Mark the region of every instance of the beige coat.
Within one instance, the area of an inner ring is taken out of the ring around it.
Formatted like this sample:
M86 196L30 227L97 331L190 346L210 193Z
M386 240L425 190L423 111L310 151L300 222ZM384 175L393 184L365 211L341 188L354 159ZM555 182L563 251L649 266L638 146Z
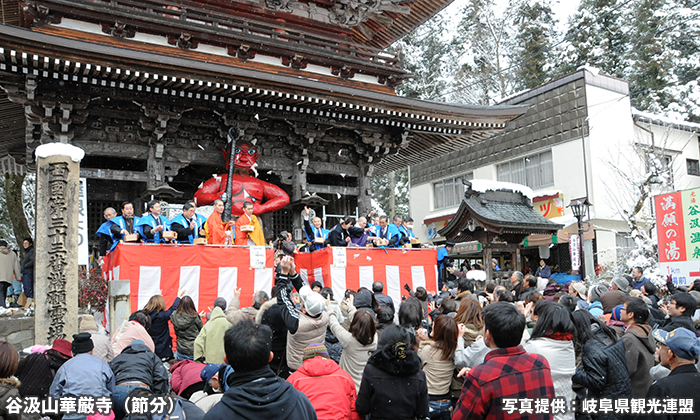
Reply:
M421 360L421 365L426 376L428 391L428 395L442 395L450 392L450 386L455 366L453 359L446 360L442 360L442 350L436 347L431 339L420 343L418 354Z
M350 374L355 384L356 392L359 392L361 382L365 366L370 355L377 347L378 337L376 333L372 342L368 345L363 345L353 337L351 333L343 328L339 322L336 313L331 312L330 319L330 326L331 330L342 346L343 350L339 364L341 369Z
M235 325L242 321L246 320L250 320L255 321L257 316L258 310L253 307L249 307L240 309L240 297L234 297L231 301L226 311L226 316L227 320L232 324L230 325Z
M20 282L22 278L20 271L17 255L10 248L3 246L0 249L0 282L10 283L11 285L14 276Z
M97 331L93 330L87 330L83 332L90 332L94 347L92 355L108 363L114 358L114 352L110 342L110 339L106 336L101 334Z
M325 342L326 329L329 323L329 317L328 313L324 311L316 319L304 313L299 313L299 323L298 328L295 334L287 333L287 341L286 354L288 367L293 370L299 369L302 365L304 351L308 345Z

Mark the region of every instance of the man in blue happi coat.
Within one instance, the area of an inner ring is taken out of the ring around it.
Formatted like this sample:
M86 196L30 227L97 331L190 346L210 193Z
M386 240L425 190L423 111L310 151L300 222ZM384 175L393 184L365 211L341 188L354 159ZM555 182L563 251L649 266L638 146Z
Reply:
M403 221L402 225L398 228L402 236L403 243L410 243L411 239L415 238L415 234L413 232L413 219L410 217L406 217Z
M391 238L389 241L389 247L400 247L404 244L406 240L406 236L402 230L403 218L401 215L394 215L392 222L389 226L389 233L391 233Z
M170 230L170 221L165 217L161 215L161 208L159 200L151 200L148 204L148 208L149 214L141 217L136 224L136 227L142 237L147 242L161 243L165 242L162 236L163 231Z
M192 244L194 239L205 236L204 225L206 219L196 213L196 205L192 199L184 204L182 213L171 220L170 225L172 230L177 233L178 237L177 238L178 242Z
M100 226L96 233L100 240L99 245L99 255L100 259L105 256L112 247L114 240L113 236L110 230L112 224L110 220L117 215L115 208L109 207L104 210L103 215L106 221Z
M446 242L445 246L439 249L437 254L438 274L438 286L441 291L442 287L442 284L446 277L445 270L447 267L451 267L453 266L449 259L449 254L452 250L455 244L451 242Z
M401 237L400 233L397 227L394 223L388 223L388 216L380 216L379 221L379 226L378 237L381 239L385 239L389 241L387 246L390 247L396 246L396 245ZM398 216L399 220L402 217Z
M107 222L110 223L109 229L112 235L113 241L111 248L112 251L120 241L124 239L125 235L138 233L136 228L139 218L134 215L133 203L130 201L126 201L122 203L121 210L121 216L113 217Z
M304 225L304 231L306 238L308 249L312 252L322 249L325 245L324 243L316 243L314 239L319 238L325 239L324 241L328 239L329 230L322 227L322 220L318 217L314 217L310 223L309 218L310 209L305 206Z

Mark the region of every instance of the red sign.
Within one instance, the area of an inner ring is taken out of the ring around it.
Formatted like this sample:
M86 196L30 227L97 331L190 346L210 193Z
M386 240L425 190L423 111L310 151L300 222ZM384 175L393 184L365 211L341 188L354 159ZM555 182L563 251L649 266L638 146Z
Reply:
M660 262L672 262L687 261L686 254L685 232L683 206L681 192L674 192L676 193L667 194L654 197L656 215L659 257Z

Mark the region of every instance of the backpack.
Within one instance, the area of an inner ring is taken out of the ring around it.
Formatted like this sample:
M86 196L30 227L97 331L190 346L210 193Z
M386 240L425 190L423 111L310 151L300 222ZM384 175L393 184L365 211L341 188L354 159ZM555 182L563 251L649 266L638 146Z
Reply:
M170 413L157 414L145 413L132 413L125 416L123 420L186 420L186 417L181 397L170 394L153 394L150 390L141 388L133 389L129 394L130 397L145 397L149 400L160 397L172 399L173 407Z
M151 420L186 420L186 416L181 398L174 396L170 396L173 400L173 409L170 414L165 413L161 415L155 415L151 416Z

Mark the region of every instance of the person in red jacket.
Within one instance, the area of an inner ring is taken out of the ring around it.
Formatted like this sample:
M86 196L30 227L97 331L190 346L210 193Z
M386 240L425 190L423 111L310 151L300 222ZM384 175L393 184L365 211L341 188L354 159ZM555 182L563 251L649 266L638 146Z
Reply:
M341 369L335 361L331 360L327 349L323 343L308 345L304 352L303 365L287 379L295 388L306 395L316 411L318 420L325 420L346 419L359 420L360 418L355 408L356 393L354 381L348 373Z

